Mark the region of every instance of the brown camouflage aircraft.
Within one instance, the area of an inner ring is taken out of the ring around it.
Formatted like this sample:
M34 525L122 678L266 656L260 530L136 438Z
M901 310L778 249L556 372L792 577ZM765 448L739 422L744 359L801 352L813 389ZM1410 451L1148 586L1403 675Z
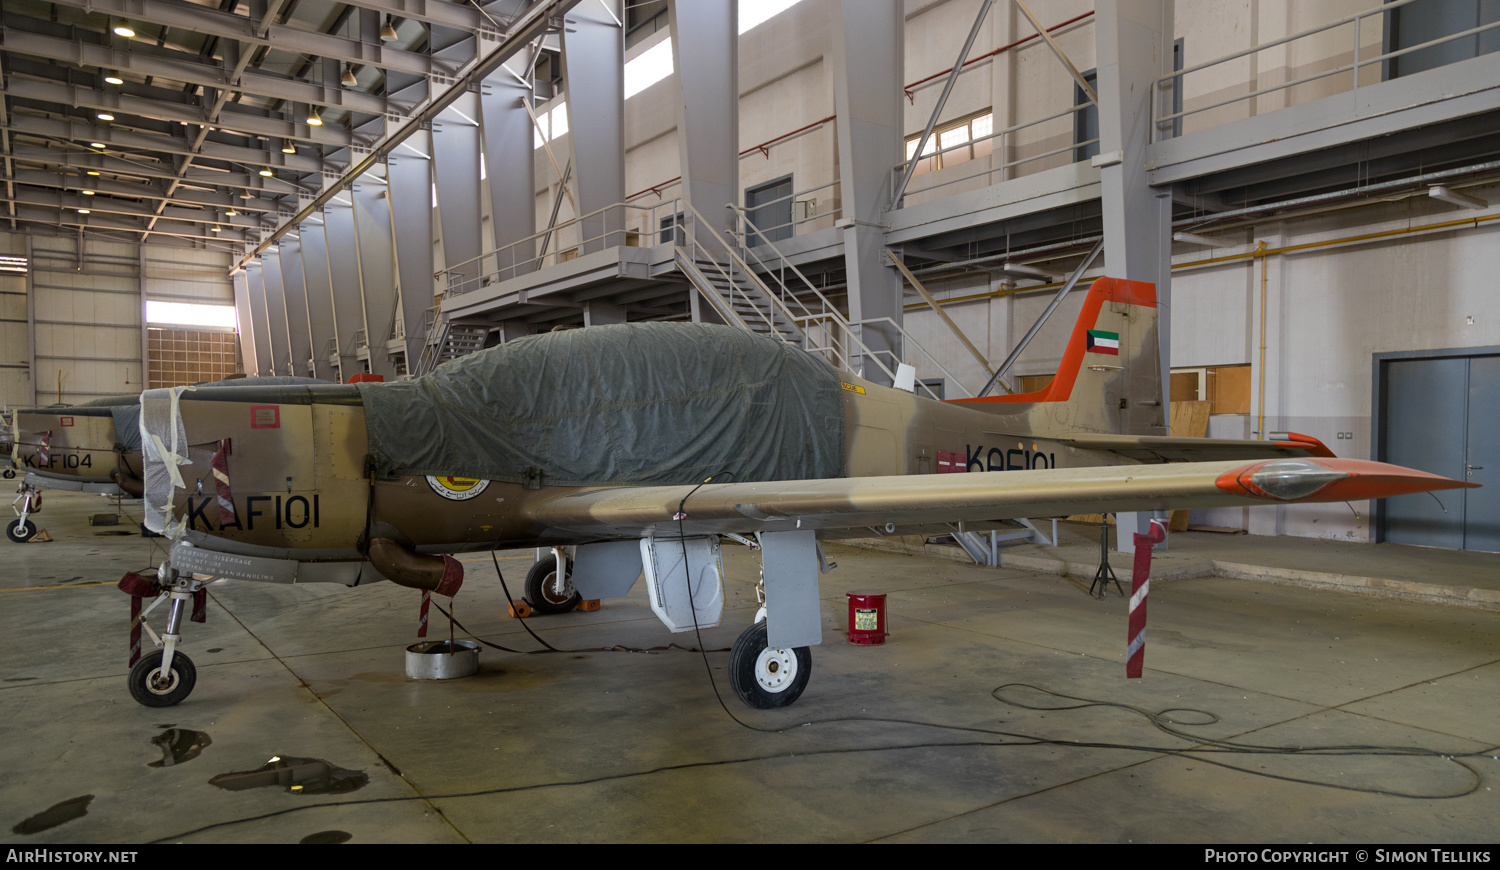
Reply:
M787 706L803 692L812 667L808 647L821 642L818 539L981 530L1003 520L1107 512L1359 500L1470 484L1382 463L1338 459L1316 439L1291 434L1273 442L1166 437L1159 367L1154 286L1103 278L1090 288L1054 380L1042 392L941 402L844 374L796 348L736 330L693 324L623 324L522 339L445 365L428 377L403 384L147 391L142 397L147 525L173 538L169 557L152 582L157 604L171 601L166 630L130 673L131 694L146 706L176 705L192 691L196 670L179 648L183 608L212 579L359 584L379 579L451 596L463 580L455 552L524 547L555 548L527 576L527 599L540 611L565 612L580 600L623 596L644 573L653 610L674 632L718 625L723 606L720 542L734 540L762 551L764 608L734 646L729 669L736 694L753 707ZM773 360L782 374L751 384L752 413L726 429L737 404L711 405L733 391L713 363L733 355L744 370L752 353ZM693 357L677 336L712 338L717 355ZM589 454L577 449L593 432L606 432L608 445ZM711 472L743 454L760 457L729 475ZM466 360L476 359L463 392L453 390ZM784 428L792 407L815 425ZM564 399L573 401L571 417L546 410ZM805 456L809 463L775 471L774 463ZM672 366L641 363L649 354L667 354ZM580 455L597 468L570 466Z
M42 509L42 491L47 489L139 497L141 493L141 454L138 444L122 444L116 418L124 410L124 425L132 429L138 416L135 396L77 406L14 410L8 439L12 461L4 470L5 479L21 478L13 508L19 516L5 528L8 540L23 544L35 535L38 528L30 516Z

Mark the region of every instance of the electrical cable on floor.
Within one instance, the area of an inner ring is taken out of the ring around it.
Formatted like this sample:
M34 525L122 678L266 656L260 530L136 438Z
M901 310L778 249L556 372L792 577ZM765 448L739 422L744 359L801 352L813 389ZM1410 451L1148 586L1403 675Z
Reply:
M866 722L915 725L950 731L984 734L1007 739L906 743L881 746L816 749L660 766L643 770L585 778L451 793L336 801L306 805L211 824L146 842L159 844L226 827L278 817L313 809L488 796L594 784L643 777L659 773L797 758L940 748L1011 747L1051 746L1073 748L1126 750L1183 758L1265 778L1351 792L1421 800L1457 799L1477 792L1483 776L1464 759L1490 758L1500 761L1500 745L1473 752L1445 753L1435 750L1398 746L1362 745L1304 746L1267 746L1189 735L1174 726L1205 727L1221 721L1215 713L1189 708L1169 708L1154 712L1133 705L1083 698L1024 683L998 685L990 694L998 702L1023 710L1060 711L1099 707L1114 708L1137 714L1165 733L1208 747L1179 748L1136 744L1052 739L1002 730L879 717L838 717L805 723ZM1470 774L1468 787L1439 794L1422 794L1317 781L1245 768L1213 759L1211 755L1272 755L1302 757L1399 757L1439 759L1459 766ZM1076 703L1064 705L1028 704L1005 696L1006 689L1027 689ZM1168 714L1197 714L1204 722L1184 723Z

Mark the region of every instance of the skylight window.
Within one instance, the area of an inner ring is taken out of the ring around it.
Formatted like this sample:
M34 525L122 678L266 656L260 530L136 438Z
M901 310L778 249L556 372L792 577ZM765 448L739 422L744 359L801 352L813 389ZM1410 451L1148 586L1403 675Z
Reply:
M541 148L545 141L551 141L568 132L567 105L560 101L556 107L537 116L537 126L533 128L533 138L534 148Z
M799 0L740 0L738 33L743 34L801 1Z
M624 64L624 97L628 99L653 84L671 75L673 70L672 40L668 38Z

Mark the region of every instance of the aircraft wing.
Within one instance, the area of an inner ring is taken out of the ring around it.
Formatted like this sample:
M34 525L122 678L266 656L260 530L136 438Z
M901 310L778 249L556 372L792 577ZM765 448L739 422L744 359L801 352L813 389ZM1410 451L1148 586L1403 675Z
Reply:
M1278 456L1335 458L1335 454L1316 438L1296 433L1274 433L1271 441L1164 436L1148 436L1097 434L1076 435L1058 439L1062 443L1079 448L1105 451L1142 462L1203 462L1219 460L1233 460L1248 461Z
M929 475L714 484L691 486L615 487L575 491L531 504L528 517L539 527L571 537L638 537L650 533L676 535L679 526L674 517L681 507L683 532L689 535L764 531L869 529L876 534L898 534L915 525L1106 512L1356 500L1475 485L1385 463L1344 459L1302 458L1253 462L1225 461Z

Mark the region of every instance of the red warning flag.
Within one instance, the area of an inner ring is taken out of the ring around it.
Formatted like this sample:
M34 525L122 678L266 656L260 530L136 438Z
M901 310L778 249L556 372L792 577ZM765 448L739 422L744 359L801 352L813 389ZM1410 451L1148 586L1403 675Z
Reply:
M1127 678L1138 678L1142 676L1144 660L1145 632L1147 617L1147 597L1149 589L1149 577L1153 545L1164 541L1166 537L1165 525L1160 521L1152 519L1149 535L1134 534L1135 550L1132 579L1132 589L1129 607L1129 618L1127 656Z
M210 462L214 478L221 526L237 524L237 518L233 502L227 467L227 458L231 453L231 439L226 438L218 442L218 447Z

